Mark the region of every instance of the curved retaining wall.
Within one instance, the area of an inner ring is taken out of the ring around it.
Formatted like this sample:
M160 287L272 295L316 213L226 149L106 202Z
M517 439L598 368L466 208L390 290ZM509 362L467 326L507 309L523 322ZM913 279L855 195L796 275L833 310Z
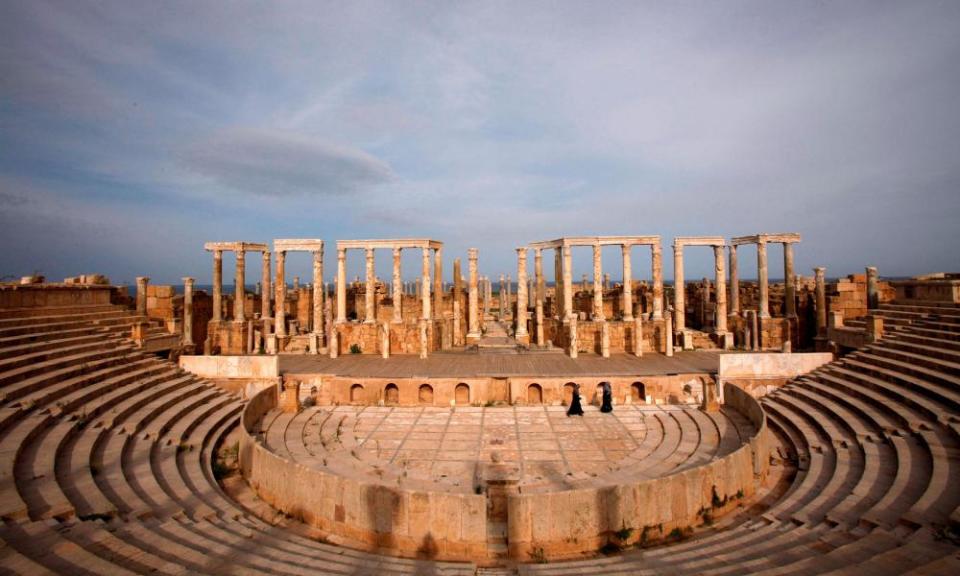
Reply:
M566 556L593 552L613 540L625 544L667 537L675 529L682 531L702 523L704 510L719 513L734 505L739 498L752 496L759 480L765 477L769 468L770 435L762 408L755 399L735 386L727 385L724 391L727 403L751 420L758 432L749 442L730 454L699 467L656 479L605 488L511 495L508 502L508 532L510 556L522 559L543 555L547 557ZM624 538L613 538L620 531Z
M254 396L243 410L239 457L242 474L262 499L275 508L329 533L366 545L370 549L381 549L402 555L454 560L468 560L486 556L487 544L486 497L482 495L421 491L365 482L357 479L332 474L287 460L267 450L257 438L255 428L263 415L278 405L278 389L274 385Z
M507 494L507 527L510 557L519 558L568 556L592 552L614 540L621 544L667 537L675 528L682 531L702 523L705 511L717 515L751 494L769 469L770 434L762 408L754 398L734 385L724 386L725 402L750 419L758 432L751 440L730 454L699 467L668 476L632 484L557 492ZM375 549L408 556L424 556L452 560L475 560L487 557L487 496L424 491L367 482L329 473L287 460L267 450L256 437L256 428L262 416L278 405L278 389L274 385L253 397L243 411L239 457L241 471L253 489L271 506L322 530Z

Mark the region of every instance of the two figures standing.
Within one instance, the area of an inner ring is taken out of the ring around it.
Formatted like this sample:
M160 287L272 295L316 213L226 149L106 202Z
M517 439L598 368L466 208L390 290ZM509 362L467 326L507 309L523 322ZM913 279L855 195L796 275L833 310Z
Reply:
M571 402L567 412L567 416L578 415L582 416L584 412L581 404L580 387L578 384L574 384ZM600 384L602 395L601 412L606 413L612 412L612 387L607 381Z

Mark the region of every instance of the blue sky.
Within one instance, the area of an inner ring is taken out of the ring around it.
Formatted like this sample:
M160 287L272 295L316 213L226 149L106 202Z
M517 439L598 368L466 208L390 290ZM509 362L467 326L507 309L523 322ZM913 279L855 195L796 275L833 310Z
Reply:
M445 242L448 280L453 258L479 246L483 274L516 273L515 246L564 235L661 234L666 277L672 277L671 239L678 235L739 235L790 230L804 235L795 255L799 273L824 264L831 276L856 272L871 263L890 276L960 269L960 107L960 2L803 2L539 3L61 2L0 0L0 243L0 276L41 271L51 278L101 271L120 283L143 273L164 284L188 274L209 282L212 258L202 250L203 241L317 237L327 240L327 279L334 277L336 239L428 236ZM687 279L713 274L709 250L688 250ZM649 276L649 251L637 248L633 266L636 278ZM575 278L590 271L589 249L575 251ZM604 250L604 269L620 277L619 252ZM290 274L308 275L309 257L290 258ZM755 276L752 249L741 256L742 277ZM414 277L419 259L412 253L404 257L405 276ZM780 248L771 248L771 276L780 276ZM362 254L350 253L349 275L361 274ZM376 271L389 276L390 254L381 250ZM259 276L259 258L248 259L248 282Z

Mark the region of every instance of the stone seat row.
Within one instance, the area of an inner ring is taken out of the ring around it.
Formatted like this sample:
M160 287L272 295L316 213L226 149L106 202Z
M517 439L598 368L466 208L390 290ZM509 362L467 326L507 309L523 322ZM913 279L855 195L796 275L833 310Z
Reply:
M960 567L956 546L935 536L946 523L959 521L960 443L957 366L937 350L930 326L952 336L960 332L960 324L939 321L945 316L960 316L960 309L938 309L938 318L914 318L893 336L827 365L764 397L761 402L780 445L777 452L796 468L794 477L760 518L743 521L679 544L627 552L605 558L520 566L520 574L778 574L954 574ZM902 345L919 333L925 347Z
M266 524L223 493L211 469L214 451L236 429L241 403L236 397L183 372L171 363L135 351L105 336L102 354L67 354L68 360L44 366L55 376L40 371L20 380L4 381L2 411L4 432L0 440L3 457L3 522L0 526L0 556L3 572L27 574L60 573L78 574L191 573L303 574L321 572L335 574L473 574L473 565L398 559L344 549Z

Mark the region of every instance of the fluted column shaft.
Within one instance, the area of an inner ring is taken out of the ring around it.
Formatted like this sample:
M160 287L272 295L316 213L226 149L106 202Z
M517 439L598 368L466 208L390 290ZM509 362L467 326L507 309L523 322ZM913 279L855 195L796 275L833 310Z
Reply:
M479 316L478 279L478 249L469 247L468 252L469 295L468 293L468 338L480 338Z
M758 275L759 293L759 316L761 319L770 317L769 310L769 292L766 242L758 242L757 247Z
M376 288L375 271L375 252L373 248L366 248L365 277L365 306L364 323L373 323L376 321L375 314L375 292Z
M275 301L274 331L277 337L282 337L286 336L286 327L285 323L286 307L285 260L286 252L281 250L276 252L276 256Z
M222 250L214 250L212 288L213 292L212 299L213 313L212 320L216 322L222 321Z
M628 243L621 246L622 254L623 278L623 317L624 321L633 322L632 276L631 247Z
M528 298L527 292L528 288L527 281L527 248L517 248L517 255L518 259L517 278L518 285L517 290L517 302L516 325L515 334L518 339L524 338L528 336L527 322L528 310L527 302Z
M724 334L727 330L727 301L726 284L725 253L723 245L718 245L713 247L715 260L715 287L716 293L715 324L715 332Z
M235 281L234 321L245 321L245 308L244 304L245 298L245 250L240 249L235 251L236 258Z
M193 346L193 301L194 279L190 277L184 277L183 321L182 344L185 346Z
M323 261L324 255L322 247L321 249L313 251L313 306L312 331L321 335L321 341L324 333L324 300L325 296L323 278Z
M563 319L569 319L573 314L573 300L572 277L572 250L570 246L563 246L562 251L563 301Z
M393 304L393 322L398 323L402 322L402 311L403 287L401 269L401 248L393 248L392 294Z
M658 320L663 318L663 286L662 263L662 252L660 242L651 245L652 270L653 292L653 303L652 318Z
M426 320L431 320L431 304L430 269L431 265L429 248L422 248L422 270L421 287L422 309L422 318Z
M337 291L337 323L343 323L347 321L346 314L346 249L338 248Z
M794 268L793 243L783 243L784 265L785 299L785 316L788 318L796 318L796 295L795 290L796 286Z
M685 285L683 261L683 245L674 244L674 307L675 311L674 332L679 333L685 329Z
M261 318L272 318L270 284L271 286L271 256L269 251L262 251L262 258L261 291Z
M434 295L433 318L438 319L443 318L443 299L444 295L443 282L442 257L443 257L442 248L436 248L434 251L434 287L433 289Z

